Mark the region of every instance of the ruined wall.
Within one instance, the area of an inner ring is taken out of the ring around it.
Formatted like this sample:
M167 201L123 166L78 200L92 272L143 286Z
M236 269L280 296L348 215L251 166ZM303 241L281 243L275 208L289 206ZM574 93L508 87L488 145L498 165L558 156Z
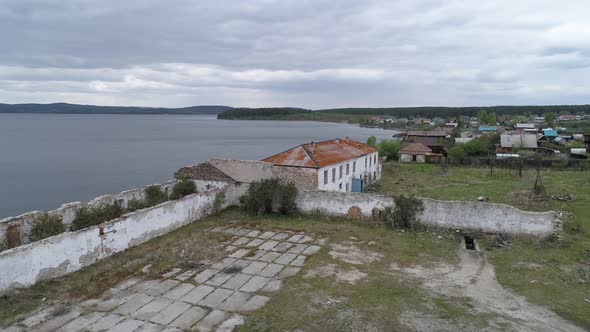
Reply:
M66 226L70 225L75 218L78 210L83 206L94 207L109 204L118 203L121 207L127 208L130 200L143 200L145 196L144 188L127 190L116 194L99 196L86 203L78 202L73 202L64 204L55 210L47 211L48 215L58 216ZM44 213L43 211L32 211L18 216L5 218L0 220L0 251L9 248L30 243L29 236L30 230L34 220ZM227 183L215 181L195 181L198 193L219 188L223 188ZM152 184L159 187L165 192L170 194L176 181L172 180L161 184Z
M247 188L247 185L230 185L222 189L217 189L207 192L190 195L178 200L165 202L159 205L130 213L111 221L74 232L67 232L39 241L4 251L0 253L0 292L16 286L29 286L39 281L58 277L78 270L108 256L167 233L190 222L207 216L212 213L216 196L224 193L225 199L221 207L239 204L239 198Z
M503 204L494 204L482 202L458 201L445 201L421 198L424 204L424 212L418 216L419 221L427 225L448 228L479 230L492 233L503 233L515 235L524 234L550 238L561 224L554 211L542 212L535 212L525 211ZM389 197L375 194L347 193L320 191L300 191L297 201L298 208L303 212L311 212L315 210L319 210L332 215L349 215L351 210L357 214L359 210L364 217L371 217L374 208L382 210L386 207L395 205L393 199Z
M317 170L309 168L293 167L281 166L273 165L273 171L274 175L279 178L282 182L287 183L293 182L299 187L303 189L310 190L316 190L318 187L318 181Z

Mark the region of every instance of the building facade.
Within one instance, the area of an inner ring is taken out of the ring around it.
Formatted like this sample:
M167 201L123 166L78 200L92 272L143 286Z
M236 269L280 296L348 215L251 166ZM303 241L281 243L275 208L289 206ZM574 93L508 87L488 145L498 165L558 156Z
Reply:
M347 192L360 192L369 184L381 178L381 167L377 150L369 145L346 138L304 144L264 159L262 161L273 164L276 173L281 179L288 180L292 179L295 184L310 189L309 185L316 185L314 189Z

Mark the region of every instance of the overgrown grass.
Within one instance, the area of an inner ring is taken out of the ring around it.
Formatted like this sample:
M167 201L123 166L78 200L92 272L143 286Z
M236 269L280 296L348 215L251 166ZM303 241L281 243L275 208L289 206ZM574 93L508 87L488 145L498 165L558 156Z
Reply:
M328 243L339 244L352 243L362 250L383 254L381 260L359 265L352 265L332 257L329 246L325 246L319 253L311 257L301 271L294 277L288 280L284 288L277 294L273 296L268 304L250 316L241 331L281 331L285 330L320 331L405 330L399 319L404 313L421 313L478 328L487 326L487 316L476 314L468 303L454 299L442 299L422 290L418 281L395 272L391 264L401 267L417 265L428 266L441 263L455 264L459 261L456 252L460 241L458 237L438 237L429 232L404 232L392 230L380 225L370 225L339 218L332 218L318 215L281 216L277 215L258 217L244 216L239 219L240 223L263 229L288 229L313 233L316 237L327 236ZM353 284L336 282L333 277L307 277L308 272L325 267L333 263L345 270L354 269L367 275Z
M386 193L414 193L418 196L450 200L474 200L479 196L485 196L492 202L504 203L528 210L542 210L555 209L570 212L571 216L565 219L563 241L539 241L517 238L512 240L512 246L487 251L490 261L494 264L499 282L504 286L510 288L523 295L532 302L546 306L568 319L590 328L590 305L584 299L590 299L590 173L570 171L542 171L542 178L548 195L570 194L577 198L574 202L551 201L547 203L529 202L528 197L534 185L536 174L534 170L525 171L521 179L517 173L489 176L489 169L450 167L446 169L438 165L386 163L379 191ZM488 241L483 247L492 248Z

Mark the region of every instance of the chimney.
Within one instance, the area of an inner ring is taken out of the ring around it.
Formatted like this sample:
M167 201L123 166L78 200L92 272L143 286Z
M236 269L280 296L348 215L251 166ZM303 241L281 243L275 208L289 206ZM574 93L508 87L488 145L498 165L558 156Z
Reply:
M310 145L309 151L312 156L314 154L315 146L315 142L312 141Z

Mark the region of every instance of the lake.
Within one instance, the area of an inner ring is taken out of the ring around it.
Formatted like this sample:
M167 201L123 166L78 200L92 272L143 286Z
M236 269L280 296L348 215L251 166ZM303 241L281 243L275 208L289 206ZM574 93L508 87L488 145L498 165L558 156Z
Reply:
M389 139L396 131L360 127L346 124L299 121L242 121L218 120L212 115L83 115L0 114L0 218L11 216L33 210L47 210L56 208L63 203L74 201L87 201L99 195L117 192L171 179L175 171L181 167L214 158L225 158L257 160L283 151L306 142L348 137L362 141L373 135L379 139Z

